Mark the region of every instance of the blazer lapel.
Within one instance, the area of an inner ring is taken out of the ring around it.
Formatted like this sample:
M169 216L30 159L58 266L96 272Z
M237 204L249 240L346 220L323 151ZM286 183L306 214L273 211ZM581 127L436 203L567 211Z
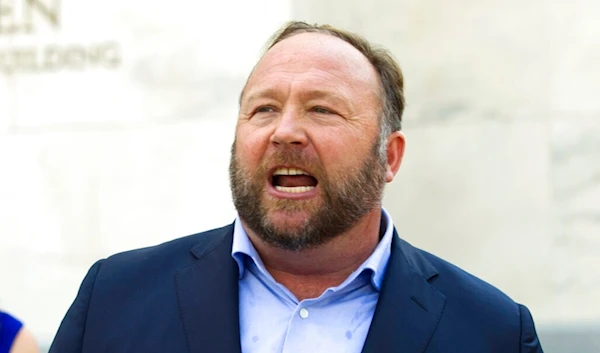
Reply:
M181 315L190 353L212 352L229 353L241 353L239 328L238 295L238 271L237 264L231 256L231 248L233 236L233 225L207 233L202 243L192 248L191 252L198 259L191 265L180 269L176 276L176 281Z
M426 259L413 247L399 238L394 229L391 254L375 313L362 353L390 353L394 352L413 353L423 353L426 349L442 314L446 298L427 281L436 276L437 272L431 263Z

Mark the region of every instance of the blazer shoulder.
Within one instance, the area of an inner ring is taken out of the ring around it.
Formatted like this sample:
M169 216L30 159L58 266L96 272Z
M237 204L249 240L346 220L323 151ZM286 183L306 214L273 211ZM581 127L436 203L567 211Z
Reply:
M437 333L432 340L430 345L432 350L441 349L454 341L466 344L457 351L500 352L510 352L523 351L523 346L540 348L532 318L526 307L516 302L501 290L482 279L443 259L426 251L416 248L401 239L398 243L401 251L413 273L418 273L421 278L428 283L429 287L439 293L444 299L443 311L436 329Z
M191 264L197 255L203 252L210 251L227 239L229 234L233 234L233 226L231 224L226 226L182 237L156 245L122 252L114 254L100 261L102 264L100 274L108 274L112 276L119 274L138 274L164 272L169 269L173 271Z
M404 241L401 241L405 254L411 254L407 256L412 258L411 262L421 264L426 263L431 268L435 269L435 276L430 276L429 282L448 299L452 302L464 303L467 305L477 307L495 307L498 314L510 312L518 315L518 307L516 302L501 290L488 282L445 260L429 252L415 247ZM419 265L422 269L426 266Z

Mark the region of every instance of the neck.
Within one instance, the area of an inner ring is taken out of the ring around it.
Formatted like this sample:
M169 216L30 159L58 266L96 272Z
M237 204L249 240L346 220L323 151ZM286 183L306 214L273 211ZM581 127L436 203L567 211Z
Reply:
M299 251L292 251L279 248L266 243L242 222L249 237L260 256L266 268L276 281L288 288L299 300L318 297L328 288L339 285L371 255L379 242L379 231L381 219L381 209L377 208L362 218L353 228L318 247Z

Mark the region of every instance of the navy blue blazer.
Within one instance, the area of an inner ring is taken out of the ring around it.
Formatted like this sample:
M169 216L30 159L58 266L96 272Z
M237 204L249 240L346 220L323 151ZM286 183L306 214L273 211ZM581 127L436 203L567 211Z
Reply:
M121 253L99 261L92 266L82 283L77 296L62 322L50 349L50 353L205 353L240 353L238 306L238 268L231 256L233 225L174 240L157 246ZM363 349L363 353L523 353L542 352L531 315L527 308L516 303L494 287L450 264L401 240L394 231L391 255L373 320Z

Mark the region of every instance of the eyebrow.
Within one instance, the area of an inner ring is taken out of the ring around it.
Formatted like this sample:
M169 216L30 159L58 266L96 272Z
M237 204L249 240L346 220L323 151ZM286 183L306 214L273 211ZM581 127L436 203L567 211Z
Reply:
M317 88L306 91L300 92L300 98L304 101L319 99L326 99L330 100L337 105L342 105L347 108L351 108L352 104L350 100L343 95L333 92ZM263 98L268 98L281 99L283 95L280 90L272 87L268 87L266 88L259 88L246 92L244 100L240 96L240 107L243 101L250 103L255 100Z
M267 97L269 98L273 98L277 99L281 94L278 90L272 87L268 87L264 88L260 88L251 90L243 93L240 97L240 106L243 101L250 103L255 100Z
M301 93L301 98L306 100L317 99L332 99L339 103L343 103L346 101L351 101L343 95L336 93L330 91L317 89L314 89L309 91Z

